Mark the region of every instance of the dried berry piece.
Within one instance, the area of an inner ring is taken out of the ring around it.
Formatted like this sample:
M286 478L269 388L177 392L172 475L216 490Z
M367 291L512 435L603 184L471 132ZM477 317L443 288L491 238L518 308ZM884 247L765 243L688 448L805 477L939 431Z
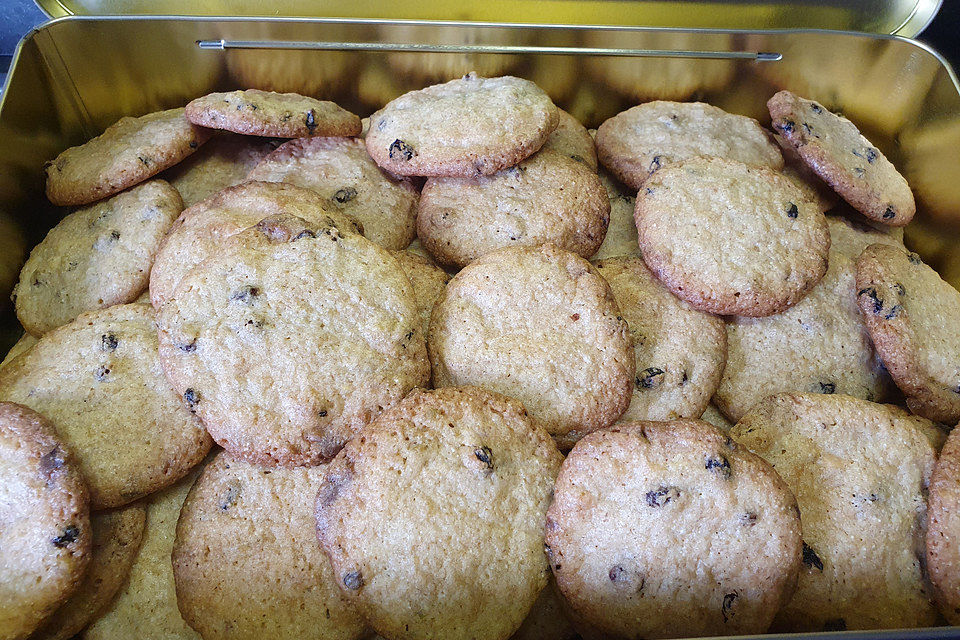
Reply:
M815 568L821 571L823 571L824 566L822 561L814 550L804 542L802 546L802 560L804 564L811 568Z
M616 565L611 567L608 573L608 576L611 582L618 583L627 582L628 578L627 571L620 565Z
M333 197L334 200L339 203L345 203L354 199L357 195L357 190L352 187L345 187L336 191Z
M674 487L661 486L655 490L647 492L645 498L649 507L662 507L671 501L679 498L680 492L678 488Z
M661 162L661 156L656 154L651 161L648 170L651 174L660 169L662 165Z
M905 295L905 289L903 285L898 282L894 284L894 289L897 293L898 295L903 296Z
M40 470L48 475L53 471L61 468L64 463L64 458L63 453L58 444L53 449L42 456L40 460Z
M248 303L254 298L259 295L260 291L258 287L254 286L246 286L230 295L230 301L238 301Z
M645 369L638 374L635 381L637 388L645 389L649 389L657 387L661 385L664 379L665 374L665 370L655 367L651 367L646 369Z
M875 288L871 287L862 289L858 293L858 297L866 295L870 297L873 301L873 314L879 314L883 307L883 301L879 297Z
M738 592L732 592L724 595L721 610L723 621L726 622L734 615L733 607L735 602L739 596Z
M177 343L177 348L182 351L187 353L191 353L196 351L196 345L197 339L195 338L188 343Z
M388 151L390 159L402 158L404 160L410 160L418 154L413 147L400 139L396 139L389 147Z
M882 215L882 218L886 220L889 219L893 219L896 215L895 210L890 206L888 206Z
M183 397L189 408L191 412L194 412L196 406L199 401L199 393L192 388L188 388L183 392Z
M705 464L705 469L712 471L721 475L726 478L730 478L732 471L731 466L728 460L724 456L720 455L716 457L707 457Z
M305 238L315 238L316 234L310 230L303 230L297 235L292 240L295 241Z
M225 511L235 504L240 494L240 486L233 484L229 484L219 504L219 510Z
M834 394L836 390L836 384L829 382L819 382L819 393L826 394Z
M492 460L492 451L488 446L484 446L473 451L476 458L486 465L488 469L492 470L494 466Z
M112 333L110 333L101 335L101 348L106 351L113 351L117 349L119 343L117 337Z
M347 589L354 590L359 590L364 584L361 572L356 571L346 573L342 577L342 582Z
M787 216L792 219L798 218L799 213L797 205L793 203L789 203L787 210Z
M739 515L739 523L743 526L751 527L755 525L758 519L758 514L751 512L747 512Z
M59 548L63 548L74 542L78 539L80 532L79 528L74 525L68 525L64 530L62 535L53 538L51 541L53 545Z
M811 103L811 110L815 113L819 114L822 113L822 108L818 104L814 102L815 103Z
M317 125L315 118L315 114L313 108L306 113L305 124L308 130L312 135Z

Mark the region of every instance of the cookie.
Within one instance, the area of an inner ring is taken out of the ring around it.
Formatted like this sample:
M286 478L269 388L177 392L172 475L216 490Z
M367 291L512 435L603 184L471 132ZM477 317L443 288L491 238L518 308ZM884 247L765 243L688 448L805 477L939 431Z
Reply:
M723 315L764 316L778 313L797 303L825 275L830 238L825 217L788 178L769 168L752 166L726 159L697 157L667 166L648 179L637 198L635 216L639 245L646 263L668 289L700 310Z
M402 398L409 390L429 382L429 365L412 285L390 253L354 232L342 219L310 222L289 215L267 218L219 247L219 252L188 273L158 315L161 360L171 383L193 412L199 416L215 441L236 457L255 464L293 466L314 465L337 454L343 444L385 408Z
M151 180L113 197L76 211L62 219L31 252L20 274L20 279L13 293L16 312L21 324L30 332L38 336L71 321L81 313L133 301L147 286L153 259L166 232L184 207L178 192L164 180Z
M92 545L90 564L82 582L77 590L43 625L31 638L35 640L67 640L75 636L109 604L125 582L139 550L145 525L146 510L142 504L136 503L119 509L91 514Z
M798 304L780 313L763 318L733 317L727 319L728 354L726 368L715 398L716 404L731 421L737 421L755 404L770 395L784 392L842 394L872 401L885 400L890 382L874 349L858 307L855 263L844 255L831 251L829 268L826 275Z
M330 563L316 542L314 502L323 478L324 467L289 469L264 469L236 460L223 451L208 464L189 493L181 509L172 555L178 606L185 621L207 640L252 638L359 639L365 635L366 625L340 591Z
M565 611L566 606L551 574L547 586L541 591L530 612L518 630L511 636L509 640L576 640L578 636Z
M768 101L773 127L794 147L806 164L853 207L869 218L893 226L905 226L913 217L916 209L913 195L906 181L887 158L866 139L852 122L831 112L816 102L804 99L788 91L780 91Z
M556 128L547 139L540 150L553 150L566 155L575 160L589 167L592 171L597 172L598 164L596 150L593 138L588 134L587 130L578 120L562 109L558 109L559 120Z
M926 565L934 596L941 612L952 625L960 625L960 575L957 570L960 565L960 550L957 533L960 529L960 430L954 429L949 436L933 471L929 488L926 542Z
M700 417L720 383L727 355L727 336L723 321L719 318L696 310L669 292L648 269L641 258L620 257L596 262L597 271L607 280L633 338L636 364L632 398L628 408L619 420L665 420Z
M634 387L635 359L633 340L609 285L595 268L580 257L551 245L502 249L479 258L453 277L433 310L428 341L435 387L475 385L516 398L546 427L562 449L571 447L584 433L608 426L623 414L630 403Z
M885 244L903 249L904 245L904 232L902 228L892 227L874 227L863 221L844 216L827 216L831 240L830 254L837 253L855 262L862 251L872 244Z
M941 279L937 272L922 262L918 256L903 249L876 243L864 250L857 261L856 285L859 307L873 343L894 381L907 397L907 404L912 412L930 419L953 424L960 420L960 331L956 325L960 315L960 292Z
M297 138L315 136L356 136L361 131L360 118L330 101L322 101L294 93L280 93L255 89L221 93L212 93L194 100L186 105L185 114L188 120L196 125L216 129L222 129L241 134L287 138Z
M546 583L549 571L543 548L543 525L553 483L562 458L548 434L515 400L472 387L416 390L371 423L326 467L316 503L317 535L334 568L340 588L379 634L389 638L425 639L430 638L489 640L505 639L518 629Z
M184 109L180 108L148 114L137 118L125 117L109 127L100 135L79 146L68 148L45 166L47 198L54 204L61 206L87 204L114 194L146 180L195 152L211 136L209 131L191 124L184 116Z
M728 433L734 424L728 420L724 414L711 402L700 417L701 420L709 423L716 427L725 433Z
M171 556L175 538L176 528L182 505L201 468L197 466L192 472L175 484L152 495L144 501L146 512L146 522L139 551L129 573L129 578L114 600L83 633L84 640L115 640L119 638L139 638L145 640L200 640L200 636L187 625L178 610Z
M313 221L324 220L329 217L339 221L345 219L333 210L323 198L310 190L283 183L246 182L226 189L184 211L171 227L157 252L149 281L151 301L158 310L172 295L178 283L195 266L218 253L224 240L255 224L269 215L289 214Z
M640 256L636 226L634 220L635 198L623 191L622 187L612 179L605 170L600 170L599 177L607 192L610 203L610 219L606 234L600 247L592 257L593 261L620 256Z
M784 159L784 165L781 172L793 181L805 194L808 198L814 201L822 212L826 212L835 207L838 201L838 196L803 160L795 148L780 135L773 135L774 139L779 147Z
M13 640L27 637L75 591L82 579L90 559L91 542L88 495L76 461L67 445L59 439L52 425L42 416L22 405L0 401L0 523L0 547L3 551L3 560L0 566L0 637Z
M404 249L415 237L418 190L409 179L396 178L381 170L368 154L363 140L352 138L316 137L293 140L286 143L261 161L249 174L248 179L270 182L285 182L316 191L323 199L326 207L350 215L362 225L366 237L387 249Z
M729 113L707 104L655 101L633 107L603 122L597 130L596 143L600 163L620 180L636 192L648 178L661 168L697 156L710 156L778 169L784 165L782 155L765 130L753 119Z
M710 425L695 419L664 422L629 421L585 436L569 453L559 473L547 519L545 545L560 591L583 620L610 638L662 638L765 633L777 610L791 598L801 564L801 529L794 496L770 465Z
M21 337L10 349L0 364L0 368L2 368L14 360L19 355L29 350L39 339L29 333L25 332Z
M212 442L203 427L169 385L161 366L157 351L157 331L153 309L147 304L130 304L82 314L76 320L45 335L31 350L0 371L0 399L23 403L47 417L65 443L72 449L89 488L91 507L96 510L124 505L177 481L208 452Z
M185 207L189 207L228 187L233 186L245 181L247 175L261 160L278 146L277 141L226 133L214 137L197 153L179 164L167 170L163 176L179 191Z
M557 151L544 150L512 167L490 176L428 179L421 194L417 216L417 235L422 244L443 265L462 267L488 252L506 247L534 246L549 243L587 258L596 253L604 238L609 223L610 201L596 173L585 164Z
M408 249L404 251L390 251L391 255L396 259L401 269L411 283L416 304L421 319L422 335L426 336L428 332L430 319L433 307L442 295L451 276L438 266L430 259L412 250Z
M370 117L371 127L365 139L369 153L379 166L397 175L410 176L455 176L466 177L491 174L514 165L539 150L559 122L558 111L545 93L530 81L514 77L483 78L471 73L459 79L407 93L392 101Z
M935 462L935 452L926 432L933 429L931 424L891 405L880 405L842 395L804 394L780 394L761 401L731 430L731 437L772 464L797 498L804 532L803 565L796 594L776 616L772 630L789 632L929 627L936 623L936 612L924 585L921 563L926 505L923 497Z

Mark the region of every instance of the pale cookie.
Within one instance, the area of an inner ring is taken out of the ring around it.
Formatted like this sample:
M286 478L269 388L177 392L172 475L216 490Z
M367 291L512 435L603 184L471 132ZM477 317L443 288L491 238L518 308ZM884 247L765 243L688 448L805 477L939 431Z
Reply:
M467 178L432 178L427 181L421 194L417 216L417 235L422 244L443 265L462 267L488 252L506 247L534 246L550 243L589 259L603 242L609 222L610 201L597 174L583 163L575 161L562 152L544 150L514 166L493 175Z
M514 77L485 78L470 74L460 79L404 94L370 116L371 126L365 140L370 155L381 167L398 175L413 176L462 176L491 175L528 157L539 150L559 122L558 110L544 92L530 81Z
M214 137L196 154L168 170L163 176L180 192L185 207L189 207L228 187L244 182L248 174L261 160L278 146L278 141L225 133Z
M391 255L396 259L401 269L411 282L417 307L421 319L422 335L427 336L431 315L433 308L442 295L451 276L438 266L431 260L412 249L401 251L390 251Z
M543 424L563 449L571 447L583 434L610 425L625 412L630 403L634 386L635 358L633 341L609 285L592 265L576 255L548 244L540 247L509 248L487 254L470 264L453 278L433 310L428 341L435 386L477 385L518 399Z
M207 640L276 639L356 640L364 636L368 627L338 588L331 564L316 542L314 503L324 475L324 466L293 469L264 469L236 460L223 451L208 464L186 498L180 514L172 556L178 606L185 621Z
M831 240L830 254L838 253L855 262L864 249L873 244L885 244L903 249L904 245L904 228L890 227L876 228L866 223L865 219L857 220L844 216L832 216L827 217Z
M852 122L831 112L816 102L801 98L788 91L780 91L768 101L773 127L796 149L805 163L852 206L869 218L893 226L905 226L913 217L916 209L913 195L908 184L889 160L863 136Z
M360 118L330 101L322 101L294 93L281 93L249 89L224 93L212 93L192 101L184 108L187 119L194 124L215 129L223 129L240 134L287 138L297 138L313 136L355 136L361 132Z
M146 513L143 504L135 503L122 508L95 513L91 515L92 545L90 564L82 582L77 590L31 638L31 640L68 640L80 632L106 608L126 581L139 550L144 529Z
M367 423L413 388L428 383L430 370L412 285L390 253L354 232L350 224L331 218L314 224L289 215L266 219L233 238L213 256L187 274L158 315L161 361L177 392L204 423L214 440L235 456L255 464L292 466L313 465L331 457Z
M801 527L794 496L770 465L711 425L695 419L667 422L630 421L587 435L574 447L562 465L547 518L545 546L561 593L584 621L610 638L662 638L765 633L778 609L791 598L801 564Z
M597 260L621 256L641 256L638 244L638 235L634 220L635 198L631 195L623 191L622 187L612 179L605 170L601 170L599 174L601 181L607 192L610 202L610 219L606 235L600 247L591 259Z
M838 204L838 197L835 191L818 177L808 165L804 162L795 148L780 135L773 136L779 147L784 159L784 165L781 172L793 181L805 194L809 199L814 201L822 212L827 212Z
M184 211L169 230L156 255L149 282L151 301L157 310L171 297L178 283L192 268L220 252L224 240L255 224L267 216L282 214L295 215L309 221L320 221L330 217L336 220L344 220L321 196L309 190L283 183L247 182L224 190Z
M598 168L597 154L593 138L589 134L587 130L578 120L562 109L558 109L559 121L557 128L548 137L541 150L553 150L561 153L589 167L592 171L597 172Z
M641 258L621 257L595 262L597 269L607 281L633 337L636 365L632 401L620 420L664 420L700 417L720 383L727 355L727 334L722 319L694 309L668 291L648 269Z
M209 131L191 124L184 116L183 108L147 114L138 118L125 117L109 127L99 136L79 146L67 149L46 165L46 195L51 202L59 206L87 204L114 194L143 181L177 163L197 150L211 136Z
M515 400L471 386L430 391L416 390L364 429L328 466L316 502L317 535L343 591L377 632L387 638L465 640L504 640L518 629L547 582L549 571L543 547L543 527L553 484L562 459L548 433Z
M936 612L927 592L921 566L926 509L924 495L936 458L930 437L933 425L890 405L880 405L842 395L782 394L767 398L752 409L731 431L732 438L770 462L793 492L799 505L804 537L803 562L796 595L778 614L772 630L789 632L926 627L936 624Z
M597 130L596 141L600 163L631 189L638 190L649 177L664 166L697 156L711 156L779 169L783 166L783 159L777 145L772 142L767 132L753 119L728 113L709 104L656 101L635 106L603 122Z
M918 256L904 249L876 243L864 250L857 262L856 284L859 306L871 338L893 380L907 397L907 405L913 412L932 420L955 424L960 418L960 292L941 279L937 272L922 262Z
M0 545L2 560L0 565L0 638L11 640L26 638L74 592L81 582L90 559L91 539L87 490L75 459L49 422L26 406L0 401Z
M154 257L166 232L184 208L179 193L164 180L151 180L108 199L73 212L58 223L32 251L22 270L13 294L17 317L27 330L38 336L71 321L81 313L133 301L147 286Z
M565 611L567 605L562 602L563 598L558 589L551 573L548 584L541 592L520 628L511 636L510 640L576 640L578 636Z
M797 303L822 278L827 269L830 238L825 216L790 180L772 169L752 166L726 159L698 157L665 167L650 178L637 196L635 219L640 247L647 265L674 294L706 312L728 315L763 316L775 314Z
M83 633L84 640L116 640L120 638L136 638L140 640L200 640L200 636L187 625L178 610L171 556L175 538L176 528L182 505L202 466L198 465L193 471L174 485L152 495L144 501L146 512L146 523L139 551L131 568L127 582L110 605Z
M380 169L370 157L362 140L350 138L316 137L293 140L284 144L260 162L249 174L248 179L270 182L285 182L312 190L322 197L327 208L352 216L362 225L366 237L386 249L404 249L415 237L418 190L411 180L392 176Z
M737 421L755 404L770 395L784 392L842 394L872 401L884 400L890 382L876 353L860 313L857 300L856 267L853 261L842 254L831 252L829 269L823 279L796 305L780 313L762 318L732 317L727 320L728 354L726 368L715 398L716 404L731 421Z
M39 339L29 333L25 332L21 337L10 349L0 364L0 368L4 367L15 359L19 355L29 350Z
M45 335L31 350L0 371L0 398L24 404L45 415L75 455L89 488L93 510L124 505L175 482L197 464L211 447L210 437L167 382L158 357L157 330L151 306L143 304L130 304L82 314L76 320Z
M926 567L933 589L933 594L941 612L952 625L960 625L960 429L953 429L941 452L930 482L928 502L928 514L926 538Z

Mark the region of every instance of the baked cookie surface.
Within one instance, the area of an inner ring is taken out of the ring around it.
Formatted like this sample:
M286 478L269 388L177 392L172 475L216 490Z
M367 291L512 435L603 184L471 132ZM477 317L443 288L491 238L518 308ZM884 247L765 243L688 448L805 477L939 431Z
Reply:
M468 639L505 639L517 630L546 584L549 570L543 548L542 526L561 457L549 435L514 400L476 388L462 387L428 391L416 390L363 430L328 466L316 502L317 534L331 561L341 589L376 630L384 637Z
M633 340L607 282L591 264L576 255L548 244L540 247L507 248L484 255L453 277L433 311L428 342L435 386L476 385L518 399L557 440L560 448L569 448L583 433L612 424L628 407L633 391L635 367Z
M100 135L79 146L67 149L46 165L46 193L49 200L59 206L87 204L119 192L143 181L177 163L197 150L211 136L209 131L191 124L184 116L184 108L148 114L137 118L125 117L109 127Z
M371 125L365 139L368 151L378 165L395 174L407 176L462 176L489 175L516 164L539 150L559 122L558 111L547 94L530 81L510 76L487 78L469 74L463 78L404 94L370 116Z
M765 633L779 607L791 599L801 564L800 522L793 495L770 465L710 425L695 419L666 422L624 422L587 435L574 447L562 465L547 518L545 545L560 591L583 620L607 636L621 638L652 638Z
M574 117L562 109L558 109L559 118L557 127L548 137L541 150L553 150L563 154L585 165L596 173L598 169L598 160L594 141L584 126Z
M214 129L225 129L239 134L289 138L297 138L315 136L355 136L361 132L360 118L330 101L322 101L294 93L280 93L255 89L222 93L212 93L192 101L185 108L186 118L194 124Z
M933 594L941 612L952 625L960 624L960 535L960 440L960 430L954 429L940 453L930 481L926 538L926 566L933 588Z
M73 593L81 582L90 560L91 536L87 490L75 459L47 420L23 405L0 401L0 545L4 558L0 566L0 637L13 640L27 637Z
M830 238L826 218L789 179L773 170L724 159L697 157L664 167L647 180L637 197L635 216L640 247L646 264L673 293L704 312L728 315L764 316L780 312L796 303L825 275Z
M852 220L848 217L831 215L827 217L831 240L831 253L839 253L855 262L865 248L873 244L886 244L900 248L904 248L904 232L902 228L892 227L872 226L857 220Z

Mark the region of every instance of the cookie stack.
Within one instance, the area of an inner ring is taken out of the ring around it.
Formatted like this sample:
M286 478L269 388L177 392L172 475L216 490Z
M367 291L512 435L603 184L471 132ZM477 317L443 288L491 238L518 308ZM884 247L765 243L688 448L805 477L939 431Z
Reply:
M703 103L643 103L604 121L593 135L528 79L471 75L401 95L363 121L329 101L255 90L209 94L177 109L121 121L47 164L47 195L54 204L77 205L30 254L13 295L25 335L0 366L0 543L0 638L156 638L481 639L659 638L936 625L960 603L957 443L940 428L960 421L960 342L951 327L960 315L960 295L903 245L902 227L914 216L913 194L894 166L848 120L785 90L768 101L773 128Z

